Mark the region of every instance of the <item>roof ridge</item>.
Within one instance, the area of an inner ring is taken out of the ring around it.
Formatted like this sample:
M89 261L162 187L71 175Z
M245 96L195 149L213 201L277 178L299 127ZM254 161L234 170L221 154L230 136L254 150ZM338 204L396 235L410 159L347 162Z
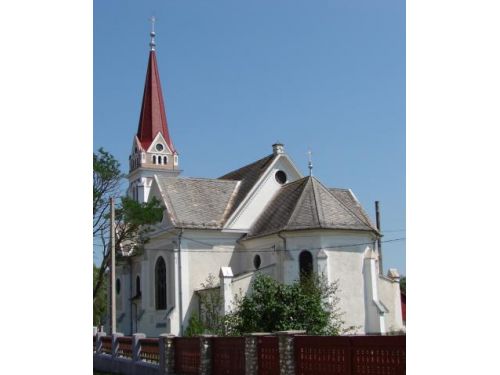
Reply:
M333 195L329 189L319 181L320 180L315 179L328 193L328 194L336 200L348 213L356 219L362 222L362 224L369 227L370 228L372 228L372 226L367 224L364 219L362 219L348 207L339 199Z
M309 181L309 176L306 176L292 182L291 181L289 185L299 181L302 183L302 190L299 195L299 199L296 200L292 210L292 212L283 228L287 228L291 221L292 221L292 217L295 217L295 211L296 211L299 204L299 200L301 203L304 198L303 194L307 184ZM305 179L305 184L304 182Z
M237 169L231 171L217 178L218 179L225 179L223 178L229 175L234 174L252 166L259 163L266 159L270 159L269 161L273 159L275 155L274 154L270 154L268 155L248 164L245 165ZM264 165L259 168L259 169L263 169L267 166L268 162L267 161Z
M295 218L297 207L299 207L299 202L302 203L304 196L303 194L306 186L310 181L311 180L311 176L306 176L301 179L294 181L295 182L299 181L304 181L305 179L305 183L303 182L303 187L298 199L296 201L293 209L285 225L284 224L284 228L287 228L290 223L291 221L292 223L292 218ZM318 213L317 207L316 209L316 213ZM319 217L318 218L318 222L320 222ZM314 192L313 190L313 194L314 196ZM315 196L314 199L315 201Z
M170 196L167 191L163 190L161 185L159 182L159 176L155 174L154 176L156 184L164 200L166 205L167 213L170 213L170 221L171 219L173 225L176 226L178 221L177 214L176 212Z
M176 177L178 176L158 176L159 179L183 180L200 181L209 181L218 182L229 183L233 183L237 180L228 180L216 178L193 177L188 177L182 176Z
M232 192L225 209L222 216L222 226L224 226L226 222L230 215L231 210L238 192L241 186L241 181L236 181L235 187L234 187ZM234 182L234 180L222 180L220 181Z
M317 199L315 186L314 182L317 180L312 176L310 176L310 177L312 188L314 203L316 210L318 221L319 226L321 229L322 225L322 221L320 215L320 207L323 205L319 205ZM322 212L321 211L322 215L324 212L321 208Z

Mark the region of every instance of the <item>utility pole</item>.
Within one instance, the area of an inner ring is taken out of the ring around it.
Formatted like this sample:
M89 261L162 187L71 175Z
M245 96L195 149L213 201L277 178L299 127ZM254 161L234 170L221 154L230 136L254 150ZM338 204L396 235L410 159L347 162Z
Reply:
M383 272L382 253L382 248L381 237L382 236L380 235L377 240L377 244L379 259L379 274L383 276ZM380 212L379 207L379 201L375 201L376 219L376 223L377 229L379 232L381 234Z
M116 333L116 300L115 277L115 214L114 199L112 196L110 199L110 253L111 257L110 274L110 289L111 293L110 306L110 328L112 334Z

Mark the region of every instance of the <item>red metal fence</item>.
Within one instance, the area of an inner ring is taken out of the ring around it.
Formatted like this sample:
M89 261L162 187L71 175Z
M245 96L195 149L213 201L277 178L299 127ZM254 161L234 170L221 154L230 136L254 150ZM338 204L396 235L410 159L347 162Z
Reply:
M155 363L159 363L159 338L143 338L139 340L140 348L140 352L139 356L141 360L148 362Z
M405 374L406 364L406 336L360 336L351 338L352 370L352 375L362 375L366 374L375 375L396 375Z
M185 375L198 374L200 366L200 338L175 337L174 342L175 351L174 353L175 373L179 373Z
M279 355L278 336L262 336L257 339L257 347L258 369L258 375L280 375L279 362Z
M101 337L101 353L103 353L111 355L112 353L112 337L110 336L105 336Z
M315 336L294 336L296 375L320 375L324 374L333 375L405 375L405 336Z
M245 375L245 337L217 337L212 339L212 353L213 375Z
M128 336L124 336L122 337L118 337L118 344L117 353L119 357L130 358L132 358L132 337Z

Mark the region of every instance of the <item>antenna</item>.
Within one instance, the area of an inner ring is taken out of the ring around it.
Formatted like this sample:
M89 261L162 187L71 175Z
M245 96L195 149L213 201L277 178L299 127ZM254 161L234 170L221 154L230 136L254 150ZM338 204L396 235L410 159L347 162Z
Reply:
M313 167L312 160L312 153L310 149L308 149L308 164L309 172L309 176L312 176L312 171Z
M151 40L149 44L150 45L150 49L151 51L155 51L155 45L156 47L155 39L154 39L156 34L155 33L154 29L156 20L154 16L153 15L150 19L151 23L151 33L150 31Z

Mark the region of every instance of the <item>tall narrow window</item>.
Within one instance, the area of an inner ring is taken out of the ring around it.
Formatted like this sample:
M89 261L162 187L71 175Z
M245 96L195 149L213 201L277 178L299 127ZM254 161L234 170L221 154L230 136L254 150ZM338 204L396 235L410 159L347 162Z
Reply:
M304 280L312 275L313 269L313 259L312 255L309 251L305 250L300 253L299 258L299 263L300 281Z
M158 310L165 310L167 306L166 305L166 267L164 259L161 257L159 257L156 263L155 270L155 276L156 308Z
M156 165L156 155L153 155L152 160L154 165L155 163Z
M168 161L167 156L165 156L163 157L164 161L164 164L167 164Z
M162 164L162 160L161 156L158 156L158 160L157 158L158 162L158 164Z

